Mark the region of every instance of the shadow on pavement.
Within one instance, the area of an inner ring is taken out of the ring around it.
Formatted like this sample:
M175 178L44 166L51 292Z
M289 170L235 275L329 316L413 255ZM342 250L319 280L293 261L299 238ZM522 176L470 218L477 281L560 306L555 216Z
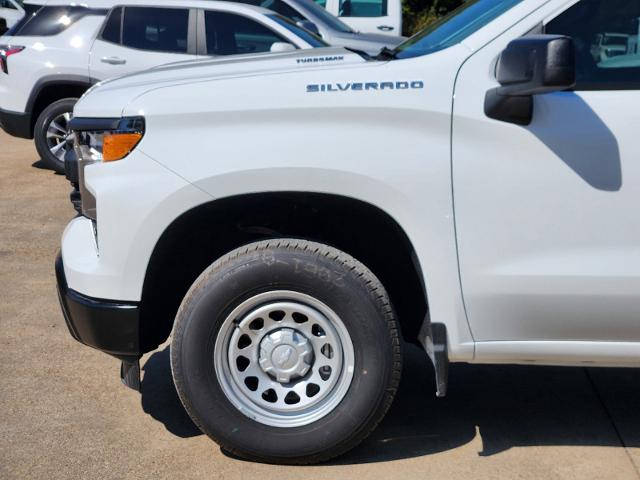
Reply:
M177 436L187 438L203 434L191 420L184 408L179 398L173 382L170 364L170 349L168 345L164 350L153 353L143 366L144 376L141 388L141 399L144 412L150 415L159 422L163 423L168 431Z
M57 175L61 176L64 174L56 172L55 172L46 165L42 159L39 159L33 163L32 167L37 169L48 170L55 175Z
M405 349L405 364L401 386L393 405L384 420L368 439L350 453L331 463L336 464L353 464L379 462L427 455L455 448L470 442L479 434L482 446L477 455L490 456L517 446L614 446L640 447L640 369L599 369L511 366L452 365L450 375L449 396L444 399L435 398L433 373L427 358L417 347L410 346ZM144 367L145 376L142 386L142 405L145 412L164 424L168 431L180 437L190 437L202 434L189 418L181 404L172 382L168 347L151 355Z

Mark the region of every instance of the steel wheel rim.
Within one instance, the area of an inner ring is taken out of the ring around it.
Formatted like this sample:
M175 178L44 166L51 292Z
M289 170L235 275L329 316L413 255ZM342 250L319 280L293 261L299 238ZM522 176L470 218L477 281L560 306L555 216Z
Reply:
M73 148L73 134L69 131L68 126L72 116L71 112L66 112L51 119L46 132L46 140L49 151L59 162L64 163L66 153Z
M245 415L262 424L279 427L297 427L312 423L324 417L334 410L347 393L353 377L355 358L353 346L348 332L339 316L324 303L308 295L292 291L274 291L257 295L243 302L225 319L216 339L214 355L214 366L218 380L228 400Z

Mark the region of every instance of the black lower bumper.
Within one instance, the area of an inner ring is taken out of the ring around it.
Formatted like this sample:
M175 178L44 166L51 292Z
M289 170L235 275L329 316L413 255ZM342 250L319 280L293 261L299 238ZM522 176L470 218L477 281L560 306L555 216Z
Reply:
M0 109L0 128L10 135L17 137L29 139L33 138L31 123L31 113L22 113L9 111Z
M64 270L62 256L58 254L55 265L58 288L58 295L66 323L72 336L77 340L82 343L114 356L126 362L136 361L142 354L140 346L140 326L139 305L135 303L96 299L88 297L68 288Z

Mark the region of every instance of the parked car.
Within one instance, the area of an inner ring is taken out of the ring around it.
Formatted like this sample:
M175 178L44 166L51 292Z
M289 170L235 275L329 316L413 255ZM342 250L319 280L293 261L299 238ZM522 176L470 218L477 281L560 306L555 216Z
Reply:
M372 33L381 32L388 35L398 35L402 34L403 23L402 12L402 0L316 0L317 3L324 7L332 14L338 17L357 31Z
M103 79L150 68L157 65L207 56L222 56L242 54L260 54L326 46L324 41L285 18L269 10L242 4L201 0L164 0L161 6L151 0L91 0L81 4L71 3L67 0L52 0L16 25L1 40L0 51L0 125L9 134L24 138L34 138L38 152L45 164L59 172L64 172L64 155L72 148L67 126L75 102L90 86Z
M595 36L595 41L591 48L591 53L596 61L601 62L613 57L626 54L627 52L630 35L617 33L600 33Z
M178 394L195 424L230 453L259 461L304 464L326 460L353 448L376 427L391 404L401 376L403 342L421 343L434 365L437 396L446 394L449 362L640 367L640 225L635 208L640 197L640 143L636 138L640 107L640 65L601 69L589 52L594 35L640 16L640 2L625 0L475 0L394 50L373 58L338 48L299 51L259 59L208 60L162 68L109 81L91 90L75 107L73 122L79 164L69 163L68 176L79 188L80 215L66 227L56 267L61 303L72 336L121 360L124 383L139 388L139 358L171 337L171 367Z
M629 68L640 67L640 18L635 18L630 22L632 26L630 34L614 34L617 38L626 39L625 49L618 46L613 48L613 50L608 50L604 47L605 50L602 52L594 46L596 53L596 60L600 60L598 68L619 68L624 67ZM597 53L600 53L600 58L597 57Z
M326 42L333 46L342 46L365 51L370 54L377 55L384 47L393 48L407 39L401 36L401 30L396 30L397 34L392 35L377 33L360 33L321 7L312 0L232 0L238 2L260 6L274 11L286 17L295 22L300 26L320 35Z

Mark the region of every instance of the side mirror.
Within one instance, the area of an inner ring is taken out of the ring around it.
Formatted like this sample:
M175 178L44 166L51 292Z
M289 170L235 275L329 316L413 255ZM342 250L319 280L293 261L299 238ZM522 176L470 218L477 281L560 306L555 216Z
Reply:
M297 50L295 46L289 43L283 42L275 42L271 45L270 49L270 53L280 53L293 51Z
M320 32L316 24L308 20L302 20L297 22L298 26L307 30L317 35L320 35Z
M485 113L490 118L520 125L530 125L533 114L533 95L566 90L575 86L576 75L574 42L570 37L554 35L532 35L512 41L499 57L496 68L496 77L501 86L488 92L485 99Z

